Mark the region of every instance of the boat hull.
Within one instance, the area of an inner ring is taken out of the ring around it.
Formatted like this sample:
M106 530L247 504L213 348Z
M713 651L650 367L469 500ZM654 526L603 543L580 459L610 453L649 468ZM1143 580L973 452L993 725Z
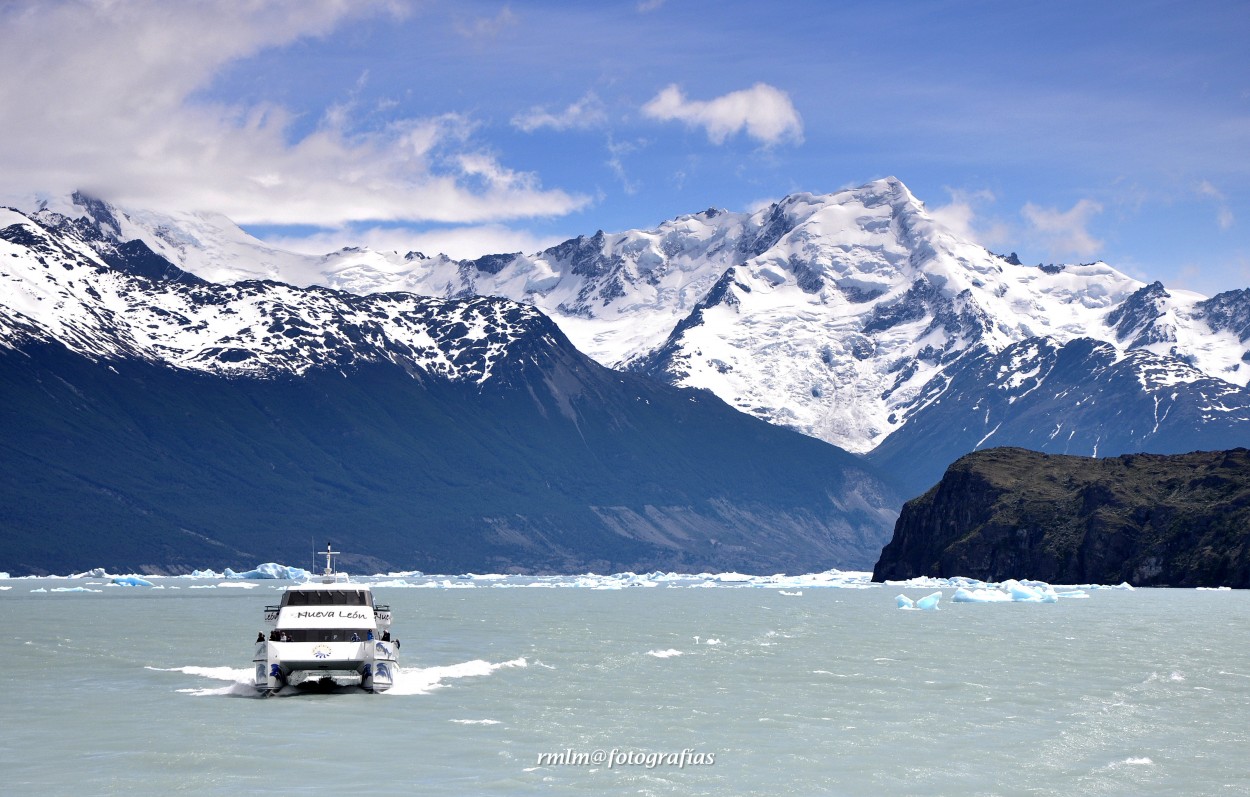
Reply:
M396 645L392 641L369 640L358 642L285 642L268 640L257 643L254 658L255 686L261 692L274 692L293 682L308 681L329 677L336 673L359 675L359 687L374 692L385 691L393 686L398 665Z

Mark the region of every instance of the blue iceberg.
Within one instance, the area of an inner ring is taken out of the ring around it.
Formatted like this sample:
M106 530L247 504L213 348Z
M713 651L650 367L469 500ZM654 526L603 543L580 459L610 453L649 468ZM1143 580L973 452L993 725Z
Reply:
M229 568L224 570L224 577L228 579L270 579L293 580L306 580L309 576L308 571L297 567L268 562L260 565L252 570L244 572L236 572Z
M114 576L111 581L112 585L123 586L154 587L153 583L145 579L135 576Z
M914 601L905 595L901 594L896 596L897 606L901 609L907 609L929 611L937 610L941 596L941 592L934 592L924 597Z

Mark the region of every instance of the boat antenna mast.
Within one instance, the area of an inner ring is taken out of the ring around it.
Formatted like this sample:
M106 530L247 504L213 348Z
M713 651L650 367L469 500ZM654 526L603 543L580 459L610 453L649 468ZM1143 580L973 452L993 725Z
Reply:
M324 553L326 560L326 564L323 576L330 577L334 576L333 559L332 557L337 555L341 552L333 551L330 543L327 543L326 549Z

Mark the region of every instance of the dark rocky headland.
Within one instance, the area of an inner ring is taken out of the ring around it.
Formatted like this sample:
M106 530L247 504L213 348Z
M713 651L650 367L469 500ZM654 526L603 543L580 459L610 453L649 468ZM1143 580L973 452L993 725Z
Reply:
M1041 453L1017 448L998 448L968 454L951 465L937 486L905 504L892 537L874 569L874 580L963 576L995 581L1010 578L1033 578L1055 583L1130 583L1140 586L1215 586L1250 587L1250 452L1245 449L1172 455L1135 454L1103 459Z

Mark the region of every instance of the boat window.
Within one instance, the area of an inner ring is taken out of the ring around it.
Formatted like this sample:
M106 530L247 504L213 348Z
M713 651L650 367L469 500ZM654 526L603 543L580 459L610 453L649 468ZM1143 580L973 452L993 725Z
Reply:
M286 635L286 641L291 642L351 642L353 634L357 636L357 641L368 641L368 636L372 629L357 629L286 629L277 633Z
M283 593L281 606L372 606L371 594L365 591L323 590L302 590Z

